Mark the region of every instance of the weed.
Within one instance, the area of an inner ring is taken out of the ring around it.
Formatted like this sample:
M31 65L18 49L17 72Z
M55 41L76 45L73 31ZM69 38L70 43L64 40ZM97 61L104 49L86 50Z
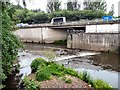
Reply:
M47 64L47 62L42 58L36 58L33 62L32 60L31 66L32 72L36 72L39 65L40 67L40 65L43 66Z
M64 75L64 77L62 77L62 80L66 82L64 83L68 83L71 84L72 82L72 80L68 78L67 79Z
M25 90L39 90L39 87L40 83L37 83L33 80L29 80L27 76L25 76L23 80L23 85L25 86Z
M36 73L36 80L40 81L49 80L51 79L51 72L49 72L49 68L46 66L45 66L41 68L38 67L38 69Z

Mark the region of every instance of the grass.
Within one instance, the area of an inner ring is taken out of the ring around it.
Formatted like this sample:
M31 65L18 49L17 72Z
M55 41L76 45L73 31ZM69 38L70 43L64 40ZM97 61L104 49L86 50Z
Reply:
M23 89L26 90L38 90L40 83L33 81L35 80L30 80L26 75L23 80L23 84L25 88Z
M74 70L69 68L65 68L64 66L57 64L53 62L48 62L41 60L41 64L40 61L38 64L38 59L39 61L38 57L37 60L35 59L36 60L31 63L35 62L33 63L35 63L35 65L31 65L33 70L35 68L36 70L36 67L38 67L36 71L36 79L39 81L50 80L52 75L55 76L62 77L66 75L68 75L76 77L84 81L92 86L92 87L97 88L112 88L110 85L102 80L98 79L99 80L94 80L87 71L82 71L84 72L79 73ZM62 79L67 83L71 83L73 82L69 79L65 78ZM36 66L36 62L37 64L38 66Z
M66 84L67 83L71 84L72 82L72 80L68 78L67 79L64 75L62 78L63 82L64 80Z

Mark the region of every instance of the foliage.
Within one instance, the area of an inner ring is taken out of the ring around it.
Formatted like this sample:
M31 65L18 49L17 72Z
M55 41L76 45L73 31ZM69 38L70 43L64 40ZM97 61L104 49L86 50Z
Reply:
M64 71L65 74L73 76L78 77L78 73L74 70L69 68L65 68Z
M36 73L36 80L40 81L49 80L50 80L51 76L51 73L49 71L49 67L45 66L44 67L40 68L42 67L38 68L38 69Z
M39 87L40 83L37 83L33 80L29 80L29 79L26 75L23 80L23 85L25 86L25 90L39 90Z
M104 15L106 15L106 13L102 10L97 10L93 12L92 10L81 10L69 11L67 10L55 11L51 13L37 12L32 11L25 9L18 9L14 16L14 18L16 18L15 20L14 21L18 19L20 19L20 22L23 23L27 23L31 24L34 23L38 24L41 23L45 23L50 22L52 18L57 17L66 17L67 19L67 21L79 21L81 19L91 19L100 18ZM15 17L19 17L17 18Z
M49 51L47 50L48 51L43 51L44 55L47 57L50 62L54 61L56 56L55 52L51 49Z
M93 80L90 75L90 74L87 73L87 71L83 71L82 75L81 73L82 77L81 79L86 82L92 85L93 87Z
M94 80L94 86L95 88L113 88L110 85L102 80L100 80L100 79ZM110 90L110 89L109 89ZM112 89L111 89L112 90Z
M52 75L59 76L63 76L64 74L64 72L63 72L65 68L63 66L53 63L51 63L48 67L49 69L49 73L50 71Z
M71 84L72 82L72 80L68 78L67 79L64 75L64 77L62 77L62 80L66 82L64 83L68 83Z
M47 3L47 12L50 13L54 11L59 11L60 9L61 2L58 1L60 0L53 1L55 0L49 0Z
M3 72L2 66L2 62L0 60L0 80L5 80L6 78L5 74Z
M1 48L0 56L2 60L0 60L0 80L4 81L11 72L13 64L14 61L16 60L18 52L18 48L22 46L20 40L14 35L12 31L15 29L14 26L15 22L16 24L15 20L17 19L14 18L14 14L15 10L12 5L11 3L3 1L0 1L0 4L2 8L1 13L0 11L1 16L0 16L2 27L0 27L0 34L1 38L0 36L1 42L0 40L0 45L2 45L2 50ZM0 88L3 88L3 85L0 84Z
M106 10L107 5L105 1L101 0L97 1L98 0L94 1L88 0L84 0L83 4L84 6L84 10L91 10L96 11L97 10L101 10L105 12Z
M99 80L94 80L90 75L90 74L86 72L88 71L84 71L79 73L74 70L69 68L65 68L65 67L60 65L53 62L47 62L47 65L46 62L43 62L43 65L37 65L39 66L36 73L36 78L38 81L42 81L51 79L52 74L54 76L62 76L62 80L66 82L67 83L71 83L73 82L69 79L63 76L68 75L73 76L79 78L87 83L92 85L93 87L98 88L111 88L111 86L102 80L98 79Z
M54 44L59 45L67 45L67 40L58 40L54 42Z
M32 61L31 66L32 72L36 72L38 67L41 66L46 65L48 63L42 58L36 58L36 59Z
M10 9L9 5L10 7L11 4L7 2L2 2L2 29L0 29L1 30L0 32L2 35L2 63L3 61L2 65L3 71L5 74L6 75L10 74L13 63L13 62L16 58L18 53L18 49L21 45L20 41L19 40L12 32L12 30L14 30L11 16L9 16L13 14L13 12L9 12Z
M71 1L72 0L68 0L67 5L67 10L72 11L81 9L80 8L80 4L78 4L77 0Z

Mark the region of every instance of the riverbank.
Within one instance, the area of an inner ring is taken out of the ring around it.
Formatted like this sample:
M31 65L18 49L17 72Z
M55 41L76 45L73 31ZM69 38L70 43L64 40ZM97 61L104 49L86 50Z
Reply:
M84 70L88 72L94 79L101 79L105 81L115 88L118 88L118 69L119 64L118 63L118 58L119 54L115 53L105 53L89 51L74 50L68 49L64 46L58 46L50 44L45 45L33 43L24 43L24 49L20 49L19 52L18 57L18 61L20 65L20 74L23 74L22 80L25 75L30 75L31 73L31 69L30 65L35 58L43 58L47 59L44 56L43 51L47 51L52 50L57 56L58 61L54 61L57 63L62 65L63 63L64 65L64 66L68 68L68 67L73 69L77 71L78 72L84 71ZM7 80L10 82L15 82L11 79Z
M35 82L34 83L33 85L35 89L36 86L36 90L37 90L37 88L66 88L92 88L90 89L95 88L111 88L111 86L102 80L98 79L96 80L92 79L92 78L86 71L79 73L74 70L75 69L66 68L62 65L57 64L54 62L46 61L42 58L37 58L32 61L31 66L32 72L28 77L26 76L24 80L23 78L23 86L25 86L25 89L29 89L27 88L33 89L33 86L32 88L31 86L31 82ZM39 84L38 85L37 87L36 84L38 83L41 83Z

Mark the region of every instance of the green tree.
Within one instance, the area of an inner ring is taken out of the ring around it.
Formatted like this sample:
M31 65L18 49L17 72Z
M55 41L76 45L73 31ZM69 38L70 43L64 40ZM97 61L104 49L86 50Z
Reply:
M13 25L14 23L12 21L11 14L12 16L14 12L12 11L11 13L10 10L11 4L9 2L1 1L0 0L0 4L2 8L2 9L0 13L1 13L1 14L0 18L1 17L2 26L0 30L0 35L2 36L1 39L2 50L1 51L1 59L3 60L0 60L0 64L2 64L2 71L1 71L3 78L2 76L2 80L6 79L4 77L9 75L11 73L12 65L13 67L13 62L16 60L18 52L18 48L22 45L21 44L18 38L14 35L12 31L14 30ZM1 76L0 74L0 78L1 80Z
M94 0L96 1L88 0L84 0L83 4L84 6L84 10L93 10L93 11L97 10L101 10L105 12L106 10L107 5L105 1L103 0L98 0L100 1Z

